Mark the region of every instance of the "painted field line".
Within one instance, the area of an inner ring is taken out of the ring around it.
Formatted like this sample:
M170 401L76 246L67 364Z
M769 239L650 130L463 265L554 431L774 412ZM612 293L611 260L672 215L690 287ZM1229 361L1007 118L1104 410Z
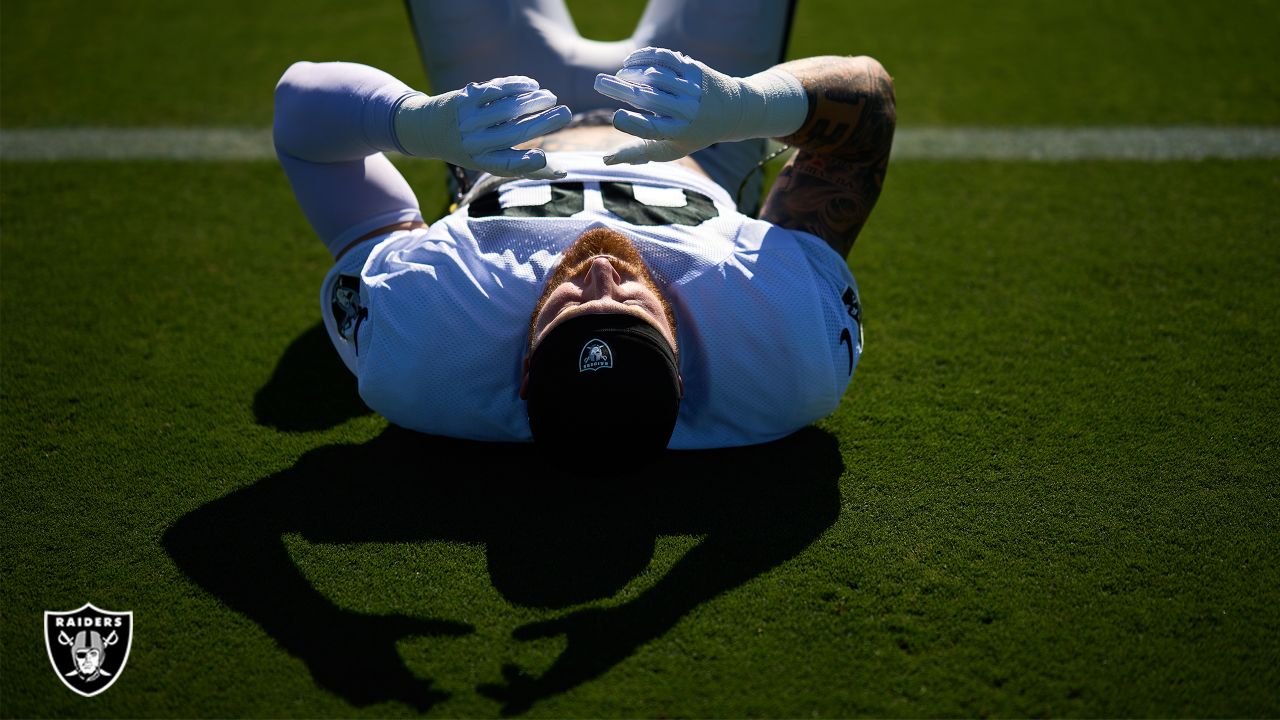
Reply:
M87 128L45 128L0 130L0 160L49 161L84 160L185 160L189 161L252 160L275 159L270 129L217 127L175 128Z
M1280 158L1280 127L1213 127L1005 128L918 127L898 129L892 155L895 160L976 160L1049 162L1083 160L1167 161L1213 159ZM270 129L209 127L205 128L53 128L0 130L0 161L125 160L233 161L274 159Z
M905 128L896 135L892 159L1031 161L1115 160L1158 161L1217 159L1280 158L1280 127L1126 127L1096 128L1029 128Z

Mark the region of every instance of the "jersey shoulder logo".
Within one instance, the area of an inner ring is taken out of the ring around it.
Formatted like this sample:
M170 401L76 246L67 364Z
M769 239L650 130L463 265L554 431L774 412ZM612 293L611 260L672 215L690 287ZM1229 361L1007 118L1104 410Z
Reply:
M841 298L843 303L846 307L846 312L856 323L861 324L861 308L860 301L852 286L847 286Z
M847 315L852 319L858 328L859 338L859 347L862 347L862 311L859 297L852 286L847 286L841 296L841 300L845 307ZM839 344L846 346L848 353L848 363L847 374L851 377L854 366L854 348L852 342L852 335L849 327L844 327L839 337Z
M118 679L127 661L131 647L133 623L131 611L120 612L103 610L87 603L79 609L68 611L45 611L44 616L44 628L47 652L56 674L69 689L85 697L92 697L105 691Z
M332 313L339 335L346 341L354 345L357 354L359 353L358 342L359 325L368 317L368 310L362 306L360 291L360 276L341 274L338 278L333 290L331 299Z
M604 341L593 338L586 343L582 349L579 360L579 372L602 370L613 367L613 356L611 348Z
M851 376L853 369L853 360L854 360L851 334L848 328L843 328L839 338L840 344L847 346L848 354L848 367L847 374Z

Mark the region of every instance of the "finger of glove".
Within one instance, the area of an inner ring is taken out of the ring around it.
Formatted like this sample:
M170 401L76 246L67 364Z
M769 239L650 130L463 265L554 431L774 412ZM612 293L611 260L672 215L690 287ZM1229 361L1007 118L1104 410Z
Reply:
M485 153L474 158L481 169L494 175L506 177L530 177L538 179L549 179L563 177L564 173L548 167L545 155L541 149L523 150L505 149Z
M698 73L698 69L693 63L691 59L681 53L664 48L656 47L644 47L633 52L624 59L621 67L628 68L641 66L659 66L669 68L681 76L693 80L689 75Z
M507 76L480 83L471 83L461 92L470 104L481 104L488 103L509 95L519 94L535 90L540 87L539 83L532 78L525 76Z
M620 109L613 115L613 125L618 130L643 139L656 140L673 138L689 127L689 122L661 116L649 116L634 112Z
M567 176L567 171L563 170L558 167L551 164L548 159L546 165L542 168L524 176L533 179L560 179Z
M605 165L626 164L643 164L651 161L662 162L676 160L688 154L666 141L641 140L637 142L622 146L611 154L604 157L603 161Z
M653 66L623 68L616 73L616 78L638 85L647 85L661 91L677 96L697 96L701 94L701 87L692 83L669 68Z
M539 113L525 116L463 135L462 140L462 149L469 155L476 156L495 150L509 148L563 128L571 119L571 113L566 106L561 105Z
M686 96L678 96L657 90L651 87L621 80L612 75L599 74L595 82L595 89L602 94L613 99L656 114L669 116L684 120L692 120L698 109L698 99Z
M459 113L459 131L466 133L502 123L522 116L544 111L555 106L557 101L556 96L549 91L542 89L524 93L503 97L491 103Z

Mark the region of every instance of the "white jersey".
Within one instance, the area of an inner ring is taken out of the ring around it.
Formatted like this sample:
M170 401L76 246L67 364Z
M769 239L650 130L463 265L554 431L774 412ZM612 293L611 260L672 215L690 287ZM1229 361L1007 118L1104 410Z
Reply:
M423 229L394 232L353 249L328 273L320 297L327 330L344 362L358 377L360 394L368 406L399 426L428 433L488 441L530 441L525 402L518 395L532 309L565 248L588 229L605 224L630 236L674 309L684 394L670 448L681 449L746 445L778 439L834 411L862 352L860 309L855 282L844 259L819 238L741 215L726 192L712 181L679 165L603 166L598 153L556 153L557 165L569 170L568 178L553 181L515 180Z

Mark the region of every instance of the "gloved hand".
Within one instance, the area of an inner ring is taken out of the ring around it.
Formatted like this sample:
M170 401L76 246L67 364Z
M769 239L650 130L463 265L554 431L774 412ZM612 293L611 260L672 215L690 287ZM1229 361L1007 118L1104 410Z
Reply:
M468 85L462 89L435 96L415 96L404 101L397 110L394 119L394 130L400 144L410 155L440 159L455 165L508 177L519 176L542 179L563 177L565 173L549 167L542 149L516 150L514 146L563 128L572 116L567 106L556 104L556 97L530 77L512 76Z
M798 130L808 114L808 101L801 83L788 72L774 68L746 78L732 78L678 52L662 48L645 47L630 54L616 75L599 74L594 89L607 96L643 111L618 110L613 117L614 128L643 139L625 145L603 159L606 164L672 161L718 142L785 136Z

